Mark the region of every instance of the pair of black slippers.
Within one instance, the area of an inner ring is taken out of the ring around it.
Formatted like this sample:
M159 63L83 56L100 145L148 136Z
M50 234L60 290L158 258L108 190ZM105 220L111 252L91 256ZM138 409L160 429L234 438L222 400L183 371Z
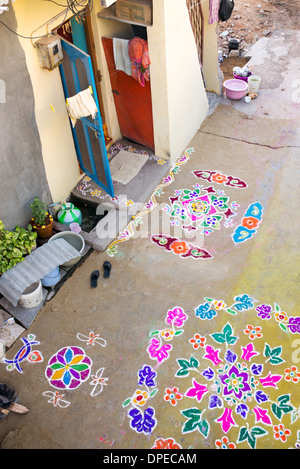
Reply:
M92 272L91 277L91 287L93 288L97 287L98 279L100 275L100 274L99 270L96 270ZM104 274L103 272L103 277L107 279L108 278L110 277L111 265L112 264L108 261L105 261L103 264Z

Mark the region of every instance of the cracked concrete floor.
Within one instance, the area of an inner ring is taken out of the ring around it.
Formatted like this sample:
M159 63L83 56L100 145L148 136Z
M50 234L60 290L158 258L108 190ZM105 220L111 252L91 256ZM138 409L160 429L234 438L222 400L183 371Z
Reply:
M299 161L300 133L298 125L300 115L299 76L300 61L294 52L300 35L286 31L258 44L252 58L253 69L262 79L259 95L250 105L221 98L220 103L190 143L191 152L186 151L157 193L143 216L132 221L134 236L114 244L111 254L94 252L43 309L25 336L40 343L28 347L32 353L15 361L12 372L0 363L1 380L18 390L18 402L27 406L31 412L22 416L11 413L0 423L1 448L148 449L155 447L197 449L222 447L251 448L288 448L297 446L300 404L298 359L299 252L297 238L299 227ZM90 273L97 268L101 270L101 276L97 289L90 289ZM16 359L23 342L17 341L8 353L6 359ZM102 265L105 260L112 261L111 278L103 279ZM20 364L23 373L16 371L16 361ZM248 228L237 231L242 222ZM212 257L201 258L204 251Z

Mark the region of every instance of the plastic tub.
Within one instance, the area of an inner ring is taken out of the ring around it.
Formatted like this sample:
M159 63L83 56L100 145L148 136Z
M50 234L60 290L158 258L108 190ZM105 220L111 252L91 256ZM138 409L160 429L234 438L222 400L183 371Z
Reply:
M41 281L35 283L26 289L21 296L19 301L20 305L24 307L25 308L32 308L36 307L42 303L43 299L43 294L42 285Z
M261 79L259 76L253 75L248 79L248 89L249 93L258 93L259 88Z
M41 281L43 286L47 287L51 287L55 285L56 285L61 278L59 267L57 267L43 278Z
M252 73L251 71L249 76L248 74L248 77L245 77L237 75L233 73L234 78L237 79L244 80L242 81L248 82L249 77L253 74Z
M248 89L248 84L242 80L233 79L229 79L224 82L223 85L225 89L225 93L226 95L229 99L238 100L244 97L245 96Z
M68 261L61 266L66 267L67 267L75 265L80 259L82 254L85 247L85 242L83 238L80 234L70 231L63 231L52 236L48 242L52 242L58 238L62 238L67 242L73 246L80 254L81 255Z

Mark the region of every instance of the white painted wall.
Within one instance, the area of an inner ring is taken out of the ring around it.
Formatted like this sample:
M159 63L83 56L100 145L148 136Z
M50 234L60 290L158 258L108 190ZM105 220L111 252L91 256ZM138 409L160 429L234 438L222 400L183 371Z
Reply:
M198 60L197 52L185 0L153 0L153 26L147 28L148 34L148 43L151 61L151 85L156 155L174 161L180 156L199 128L207 113L208 104ZM36 118L41 140L45 168L50 190L54 201L62 201L77 183L80 177L79 169L64 98L59 69L50 72L41 69L38 62L36 51L30 40L20 38L20 42L25 52L28 69L31 77L35 98ZM101 36L131 38L133 33L129 24L101 19L96 16L101 7L96 1L92 17L92 21L99 67L103 75L102 87L106 118L110 136L115 140L121 137L105 56L101 42ZM63 9L55 4L38 0L30 0L30 9L27 0L19 0L13 4L18 24L17 32L25 36L44 34L57 26L64 18L59 17L47 27L43 25Z
M58 68L50 72L40 67L36 50L33 46L31 40L19 37L19 39L25 53L27 66L32 83L35 101L35 108L36 120L41 140L43 160L50 191L54 202L62 201L67 197L80 178L80 173L67 111L60 75ZM17 31L20 35L36 37L50 32L69 16L62 15L52 21L48 27L44 24L53 18L64 9L52 3L39 0L17 0L13 5L18 25Z
M153 26L148 28L148 41L151 63L151 83L154 129L156 155L165 158L170 158L173 162L178 158L189 143L199 128L207 113L208 103L204 87L194 38L185 1L181 0L153 0L153 14L154 22Z
M185 0L153 0L153 26L147 27L149 49L151 64L150 70L155 148L155 155L175 161L189 143L199 128L207 113L208 103L203 83L196 46ZM98 18L96 13L102 8L96 5L92 19L98 60L103 76L102 87L106 118L110 136L114 139L121 138L105 56L101 43L101 36L126 38L130 39L132 35L130 26L124 23Z

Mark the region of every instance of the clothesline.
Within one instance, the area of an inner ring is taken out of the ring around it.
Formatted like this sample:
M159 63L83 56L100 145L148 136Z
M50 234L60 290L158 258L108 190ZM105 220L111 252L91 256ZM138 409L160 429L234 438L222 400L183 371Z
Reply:
M194 8L197 6L202 4L210 0L202 0L195 5L193 5L189 10L188 8L188 12L189 12Z

